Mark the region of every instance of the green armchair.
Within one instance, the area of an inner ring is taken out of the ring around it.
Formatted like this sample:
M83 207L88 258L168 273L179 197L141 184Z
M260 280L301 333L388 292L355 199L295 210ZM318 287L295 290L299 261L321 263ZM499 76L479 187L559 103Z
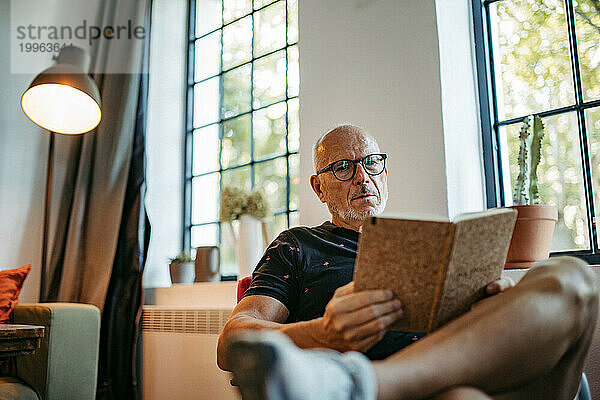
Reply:
M36 304L18 304L14 311L14 323L41 325L45 326L45 333L39 348L33 354L16 357L16 377L0 377L0 400L18 399L35 400L93 400L96 396L100 323L100 312L95 306L75 303L38 303Z

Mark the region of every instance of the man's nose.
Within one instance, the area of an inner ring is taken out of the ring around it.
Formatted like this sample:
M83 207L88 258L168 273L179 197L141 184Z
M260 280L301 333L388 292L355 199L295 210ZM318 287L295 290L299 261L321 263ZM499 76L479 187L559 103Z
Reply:
M370 176L365 170L362 164L363 163L358 163L357 162L355 175L353 179L353 183L359 185L369 181L370 177Z

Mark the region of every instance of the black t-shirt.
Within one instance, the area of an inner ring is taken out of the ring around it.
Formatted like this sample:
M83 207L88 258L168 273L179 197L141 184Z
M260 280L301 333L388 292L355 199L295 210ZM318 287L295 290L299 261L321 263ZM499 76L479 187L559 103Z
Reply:
M286 322L307 321L324 315L325 307L333 295L336 289L352 281L356 256L359 232L335 226L330 221L316 227L295 227L281 233L268 247L254 272L251 284L243 296L258 295L265 295L276 299L285 305L290 313ZM399 332L390 332L366 353L371 359L382 359L408 345L424 335Z

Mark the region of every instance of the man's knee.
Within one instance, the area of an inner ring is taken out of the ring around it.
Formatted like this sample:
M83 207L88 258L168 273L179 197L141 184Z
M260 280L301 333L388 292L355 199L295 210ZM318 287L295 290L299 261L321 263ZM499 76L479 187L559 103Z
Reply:
M454 388L446 392L432 398L432 400L491 400L492 398L487 395L483 392L479 390L472 387L463 386Z
M598 311L598 287L594 273L586 262L576 257L564 256L559 257L554 257L537 263L522 280L524 284L536 282L536 286L544 292L548 292L554 295L560 295L577 309L582 311L595 314L587 316L595 318Z

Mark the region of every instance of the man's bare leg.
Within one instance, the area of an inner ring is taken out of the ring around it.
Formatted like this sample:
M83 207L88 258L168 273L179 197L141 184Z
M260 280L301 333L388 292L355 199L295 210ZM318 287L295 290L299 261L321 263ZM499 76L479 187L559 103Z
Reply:
M576 393L586 354L590 344L598 313L598 295L594 277L581 260L569 257L560 257L546 261L543 267L535 268L528 272L518 285L504 293L486 299L470 312L453 321L443 328L387 359L373 364L378 383L378 399L421 399L441 394L457 386L469 386L503 399L572 399Z

